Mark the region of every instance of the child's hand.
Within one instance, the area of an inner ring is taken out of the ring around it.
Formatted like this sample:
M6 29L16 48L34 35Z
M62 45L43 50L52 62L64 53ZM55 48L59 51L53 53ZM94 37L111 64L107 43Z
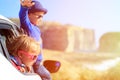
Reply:
M34 5L35 3L31 1L33 0L20 0L21 5L24 7L28 7L28 8Z

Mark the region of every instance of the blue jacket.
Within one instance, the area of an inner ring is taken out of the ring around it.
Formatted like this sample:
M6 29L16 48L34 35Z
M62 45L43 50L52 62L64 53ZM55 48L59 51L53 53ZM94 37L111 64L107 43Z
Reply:
M29 8L23 7L21 5L20 13L19 11L20 24L21 28L23 28L26 33L27 31L28 36L32 37L38 41L41 41L42 43L41 38L41 33L39 28L31 23L28 17L28 12ZM41 61L43 58L41 53L38 57L37 61ZM42 49L42 44L40 45L41 47Z

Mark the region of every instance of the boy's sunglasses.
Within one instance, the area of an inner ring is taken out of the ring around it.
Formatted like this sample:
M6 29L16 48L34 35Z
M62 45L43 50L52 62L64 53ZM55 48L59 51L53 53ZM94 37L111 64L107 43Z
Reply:
M37 17L38 19L44 17L40 15L36 15L36 19Z
M35 15L36 18L38 19L43 17L43 15L32 14Z
M19 50L19 53L21 53L25 55L29 58L33 60L37 58L39 56L37 55L33 55L25 51L21 50Z

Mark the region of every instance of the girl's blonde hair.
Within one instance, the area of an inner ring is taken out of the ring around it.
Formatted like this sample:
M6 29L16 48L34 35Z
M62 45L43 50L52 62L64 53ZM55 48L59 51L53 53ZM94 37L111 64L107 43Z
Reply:
M35 47L32 46L32 44L35 44L37 49L35 49L36 51L36 53L40 53L41 49L40 46L40 42L38 42L34 39L33 38L26 35L21 35L17 37L12 40L11 43L7 44L8 51L11 55L16 56L17 56L17 52L20 50L28 51L32 51Z

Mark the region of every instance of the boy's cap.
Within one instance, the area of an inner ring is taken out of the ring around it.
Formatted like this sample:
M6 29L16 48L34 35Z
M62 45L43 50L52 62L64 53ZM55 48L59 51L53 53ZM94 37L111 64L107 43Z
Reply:
M31 1L35 3L29 10L29 12L33 13L31 12L37 12L41 11L44 12L45 15L47 13L47 9L44 8L40 2L41 1L35 0Z

